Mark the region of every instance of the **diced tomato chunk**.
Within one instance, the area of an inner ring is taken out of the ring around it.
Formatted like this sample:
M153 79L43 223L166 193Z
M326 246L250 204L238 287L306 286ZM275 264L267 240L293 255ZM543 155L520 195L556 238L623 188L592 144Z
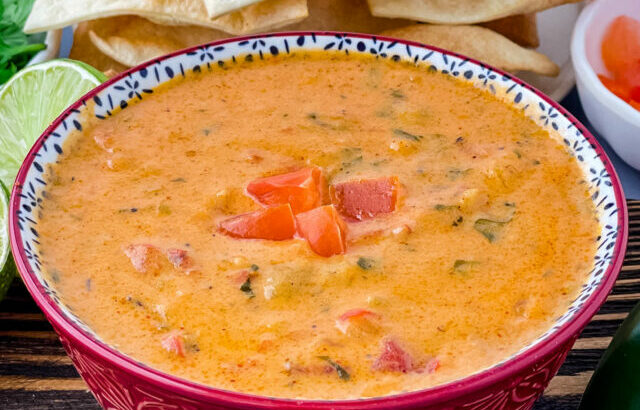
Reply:
M613 75L617 79L622 79L622 77L627 77L634 71L634 67L638 67L638 62L640 59L640 21L628 16L619 16L611 22L604 35L601 47L603 61L606 67Z
M332 205L327 205L296 215L296 222L297 232L299 236L307 240L311 249L316 253L321 256L327 257L338 254L343 254L346 250L346 235L347 229L346 224Z
M625 101L629 99L630 95L630 89L625 85L615 80L599 74L598 76L603 85L610 91L617 96Z
M235 238L254 239L283 240L294 238L295 230L295 225L293 213L289 204L285 204L235 216L227 219L219 223L219 229L224 233Z
M294 214L296 214L307 211L321 205L322 201L325 182L323 174L320 168L315 167L311 168L305 168L292 172L258 179L249 183L247 187L247 193L253 197L256 201L264 205L273 205L290 204Z
M160 251L155 246L147 244L133 244L124 248L124 253L130 260L134 268L138 271L144 273L158 269L160 265L157 257L160 255Z
M192 258L189 256L187 251L182 249L176 248L170 248L166 250L166 255L168 259L173 265L176 268L188 273L194 270L194 264Z
M340 213L347 218L359 221L372 218L379 214L394 212L396 207L397 195L397 186L398 182L397 177L384 177L384 178L360 180L341 183L331 186L330 190L332 201Z
M424 368L424 372L428 373L429 374L435 372L440 366L440 362L437 358L433 358L428 361L427 362Z
M383 346L383 350L381 354L374 363L372 368L377 371L400 372L405 373L414 370L414 361L410 354L405 351L393 340L385 340Z
M338 320L345 321L352 319L368 317L373 318L378 318L381 316L376 313L366 309L361 308L352 309L347 311L340 316Z
M245 283L250 276L248 270L244 269L233 273L227 276L231 281L234 285L240 286Z
M161 346L166 350L171 353L175 354L181 357L185 357L185 349L184 340L181 332L176 330L171 332L164 337L161 341Z

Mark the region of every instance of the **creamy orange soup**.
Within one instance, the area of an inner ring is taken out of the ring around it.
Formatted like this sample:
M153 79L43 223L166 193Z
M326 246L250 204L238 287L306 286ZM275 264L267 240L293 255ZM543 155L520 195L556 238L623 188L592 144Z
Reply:
M411 65L334 54L300 54L218 68L174 80L106 120L88 119L83 131L69 139L59 162L48 170L49 187L39 226L46 271L65 304L106 342L135 359L169 373L223 389L286 398L340 399L378 396L430 387L477 372L505 359L544 332L576 296L589 271L599 226L578 165L559 143L519 111L467 83ZM283 179L291 190L278 197L271 190ZM297 175L303 180L292 188L287 183Z

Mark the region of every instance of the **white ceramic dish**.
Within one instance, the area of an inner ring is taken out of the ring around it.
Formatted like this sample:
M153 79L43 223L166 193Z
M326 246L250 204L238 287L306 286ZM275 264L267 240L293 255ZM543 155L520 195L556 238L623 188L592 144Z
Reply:
M618 16L625 14L640 20L640 0L597 0L587 5L582 12L574 29L571 46L571 55L576 77L579 96L587 117L599 134L603 136L621 158L634 168L640 169L640 113L608 90L597 77L598 73L607 74L601 58L601 44L604 33L610 22Z
M44 42L47 47L43 50L34 55L27 65L31 65L53 59L58 57L59 52L61 43L62 34L62 30L52 30L47 32Z

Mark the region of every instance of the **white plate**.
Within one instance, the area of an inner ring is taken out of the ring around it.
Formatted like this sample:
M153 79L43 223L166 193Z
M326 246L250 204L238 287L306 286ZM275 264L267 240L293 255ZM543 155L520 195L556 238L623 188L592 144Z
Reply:
M548 77L530 73L517 73L517 76L557 101L562 100L571 90L575 84L575 78L572 66L570 52L571 35L579 14L583 7L582 3L572 3L543 11L537 14L537 21L540 45L536 50L552 58L554 62L560 66L560 74L556 77Z

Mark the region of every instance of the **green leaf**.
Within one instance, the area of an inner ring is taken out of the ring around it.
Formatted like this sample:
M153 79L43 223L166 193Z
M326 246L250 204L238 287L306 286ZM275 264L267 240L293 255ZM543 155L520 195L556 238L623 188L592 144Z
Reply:
M250 278L247 278L245 282L241 285L240 290L250 299L255 297L255 295L251 287L251 282Z
M482 219L482 218L475 221L474 225L474 229L475 229L488 239L491 243L495 242L498 238L503 226L510 221L496 221L488 219Z
M417 142L421 141L423 138L423 136L409 133L409 132L403 130L398 128L394 129L393 128L393 133L397 136L410 140Z
M479 262L475 261L470 261L459 259L454 262L453 269L454 273L466 275L466 274L470 273Z
M350 380L350 376L348 372L341 366L337 363L335 362L327 356L318 356L319 359L326 361L329 365L335 369L337 373L341 380L348 381Z
M0 0L0 84L6 82L15 72L24 67L37 52L45 48L45 46L42 42L44 38L44 34L26 35L22 30L25 22L32 8L34 0Z
M371 258L361 257L357 260L357 264L361 269L365 270L369 270L373 268L376 264L375 260Z

